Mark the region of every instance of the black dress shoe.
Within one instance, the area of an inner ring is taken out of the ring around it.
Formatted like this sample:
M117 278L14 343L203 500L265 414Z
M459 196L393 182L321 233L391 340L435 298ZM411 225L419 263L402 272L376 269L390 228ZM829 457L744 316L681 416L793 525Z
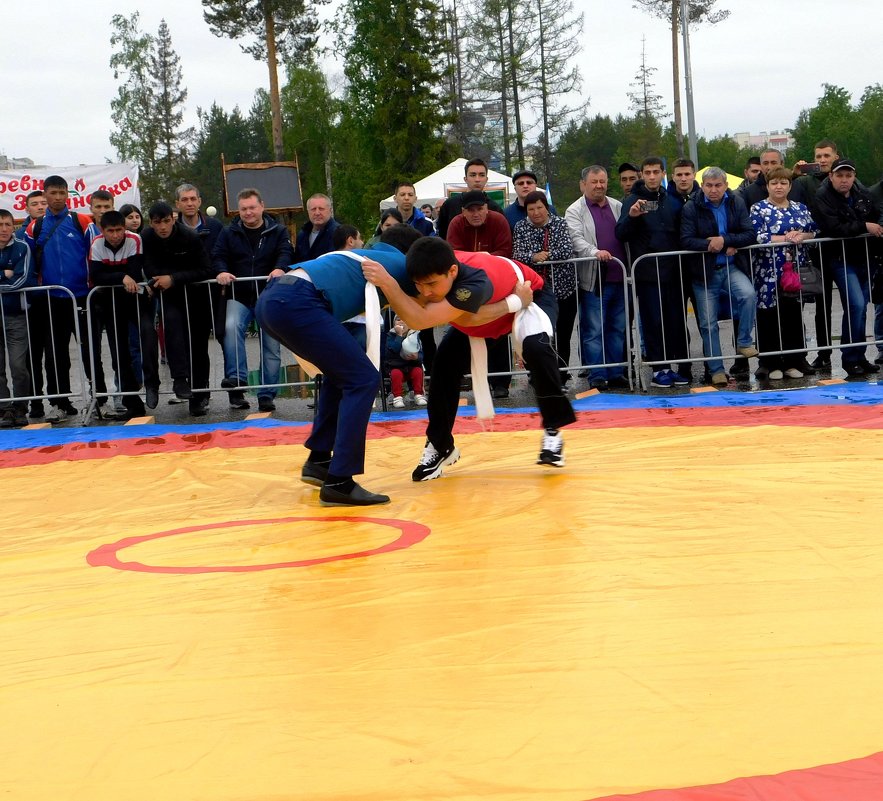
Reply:
M302 467L301 474L301 481L307 484L317 487L322 487L328 476L330 462L326 463L311 462L307 460Z
M390 502L389 496L369 492L356 483L350 492L343 492L323 484L320 490L319 498L321 506L364 506L385 504Z
M843 364L842 367L848 376L855 377L863 376L867 373L861 363L853 363Z
M590 380L589 385L591 389L596 389L600 390L607 389L609 383L604 379L596 378Z
M244 391L231 391L229 394L229 404L231 408L243 410L250 408L250 403L245 397Z
M192 398L192 392L188 378L178 378L173 380L173 391L176 396L181 399L188 399Z
M158 387L145 387L145 404L148 409L156 409L159 400Z
M804 358L795 363L793 366L805 375L813 375L817 372L815 368Z
M816 358L811 364L811 367L818 371L831 369L831 361L830 357L820 354Z
M870 363L866 358L862 358L859 363L867 374L872 374L876 373L880 371L880 367L878 365Z
M195 399L191 398L189 405L189 411L191 415L197 417L206 415L208 410L210 401L208 397L202 397L204 398Z
M747 380L750 375L750 368L748 359L740 356L735 359L730 372L731 375L740 380Z

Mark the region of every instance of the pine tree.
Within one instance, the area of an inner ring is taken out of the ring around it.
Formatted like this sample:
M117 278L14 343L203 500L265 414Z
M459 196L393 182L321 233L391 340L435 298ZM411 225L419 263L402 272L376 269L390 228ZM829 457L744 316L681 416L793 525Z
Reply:
M328 0L315 0L308 6L305 0L203 0L204 18L215 35L224 38L237 39L245 37L251 41L241 49L259 61L266 61L269 73L269 95L272 112L272 132L276 160L284 160L281 102L278 75L279 56L288 64L297 66L309 63L313 56L318 37L318 18L314 7L328 2Z
M120 160L138 163L140 170L140 186L143 196L149 199L159 198L159 191L156 182L156 155L158 136L156 121L152 113L154 101L150 79L150 57L155 42L151 35L140 30L139 14L136 12L130 16L116 15L112 16L110 44L115 49L109 61L116 80L121 81L115 98L111 100L112 117L115 128L108 137Z
M173 48L169 29L164 19L160 23L150 58L151 90L153 100L152 117L156 126L157 142L156 169L160 186L168 197L176 184L183 179L182 168L186 160L188 143L193 132L192 128L182 129L183 117L183 105L187 97L187 90L183 86L183 78L179 57Z
M415 5L390 4L384 0L349 0L342 8L337 29L344 40L344 71L347 83L341 120L342 150L334 158L345 168L347 185L343 193L336 178L336 194L346 206L338 205L339 210L346 209L345 219L361 223L369 217L376 218L378 200L390 193L397 179L415 179L442 166L451 153L441 134L445 125L450 122L445 94L447 61L442 37L443 23L438 7L432 0ZM349 167L355 160L359 165L358 172Z
M155 36L141 31L137 12L129 18L116 14L111 21L111 46L116 48L110 59L115 78L122 81L111 104L116 130L112 131L109 138L120 159L137 163L140 168L140 187L144 204L168 196L181 177L182 167L186 158L186 146L193 129L182 129L184 102L188 93L183 89L180 61L172 46L170 32L163 19Z

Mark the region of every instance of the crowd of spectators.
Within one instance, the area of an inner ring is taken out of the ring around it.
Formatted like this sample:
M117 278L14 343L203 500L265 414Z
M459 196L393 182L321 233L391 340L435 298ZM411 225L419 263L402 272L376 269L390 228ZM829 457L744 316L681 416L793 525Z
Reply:
M876 373L883 362L883 344L871 363L864 347L868 305L874 301L874 339L883 342L883 275L877 279L883 218L881 182L867 188L831 140L815 146L814 160L785 168L782 154L770 149L749 160L741 187L729 190L725 171L707 167L698 183L693 162L676 159L668 181L663 160L655 156L617 168L624 201L608 196L608 169L591 164L578 176L582 195L560 217L530 169L512 175L516 198L503 209L485 194L489 168L480 158L466 162L466 190L434 206L419 203L413 183L400 181L367 246L392 225L409 225L425 236L441 236L460 252L487 252L529 264L551 285L560 308L554 340L564 380L572 382L570 344L578 318L581 374L594 389L627 388L628 278L636 285L641 352L652 367L653 387L685 386L695 380L722 386L748 372L751 358L759 357L755 374L760 381L794 379L831 369L831 300L836 286L843 306L842 365L849 377ZM256 188L239 192L235 219L227 226L202 212L199 190L189 183L177 187L174 204L155 202L145 214L129 203L116 210L111 192L92 193L89 216L68 210L68 186L61 176L51 176L27 198L28 219L16 232L11 214L0 210L0 337L0 426L15 427L40 418L58 424L79 413L72 403L70 343L78 330L82 363L100 416L130 418L157 407L162 361L168 365L171 400L188 404L191 416L206 415L210 396L210 335L219 342L224 365L222 385L232 409L249 409L247 335L254 330L256 302L263 284L300 263L329 252L363 247L360 231L335 219L331 199L319 193L306 200L307 220L292 243L287 228L268 213ZM405 332L391 322L388 338L394 407L403 407L403 379L409 379L418 406L424 404L423 376L431 378L435 331ZM256 400L261 411L273 411L282 362L279 342L260 331ZM509 395L511 356L497 348L488 364L494 398ZM688 303L695 312L704 355L704 374L694 377L689 344ZM718 320L732 317L736 357L729 374L724 366ZM816 359L807 361L804 305L815 301ZM345 325L360 342L365 338L365 318L355 317ZM101 356L109 350L113 385L109 388ZM812 295L801 276L819 279ZM813 245L815 237L838 239Z

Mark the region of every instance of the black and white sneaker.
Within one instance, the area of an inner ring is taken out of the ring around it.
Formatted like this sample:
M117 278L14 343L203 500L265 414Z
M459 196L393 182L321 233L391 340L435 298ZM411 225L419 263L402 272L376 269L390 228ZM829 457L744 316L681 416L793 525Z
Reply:
M440 477L445 466L454 464L460 459L460 453L456 446L452 445L445 453L439 453L433 445L427 442L425 446L419 463L412 473L412 481L426 481Z
M548 432L544 432L539 456L536 464L560 467L565 466L565 458L563 452L563 439L560 433L551 434Z

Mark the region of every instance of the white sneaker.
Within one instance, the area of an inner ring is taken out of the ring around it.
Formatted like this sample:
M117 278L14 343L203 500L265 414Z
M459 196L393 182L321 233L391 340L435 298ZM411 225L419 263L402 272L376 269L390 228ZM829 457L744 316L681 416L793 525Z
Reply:
M404 398L400 396L393 397L393 404L392 404L394 408L401 409L405 408Z
M799 379L804 377L804 374L799 370L795 368L790 368L784 371L784 375L789 378L794 379Z
M770 371L769 376L769 380L779 380L783 379L784 375L782 370L777 369Z
M414 398L415 402L418 407L423 407L427 406L427 399L425 395L421 394L415 394Z
M554 435L544 432L539 456L537 460L537 464L561 467L565 465L565 458L563 452L563 439L560 432Z

